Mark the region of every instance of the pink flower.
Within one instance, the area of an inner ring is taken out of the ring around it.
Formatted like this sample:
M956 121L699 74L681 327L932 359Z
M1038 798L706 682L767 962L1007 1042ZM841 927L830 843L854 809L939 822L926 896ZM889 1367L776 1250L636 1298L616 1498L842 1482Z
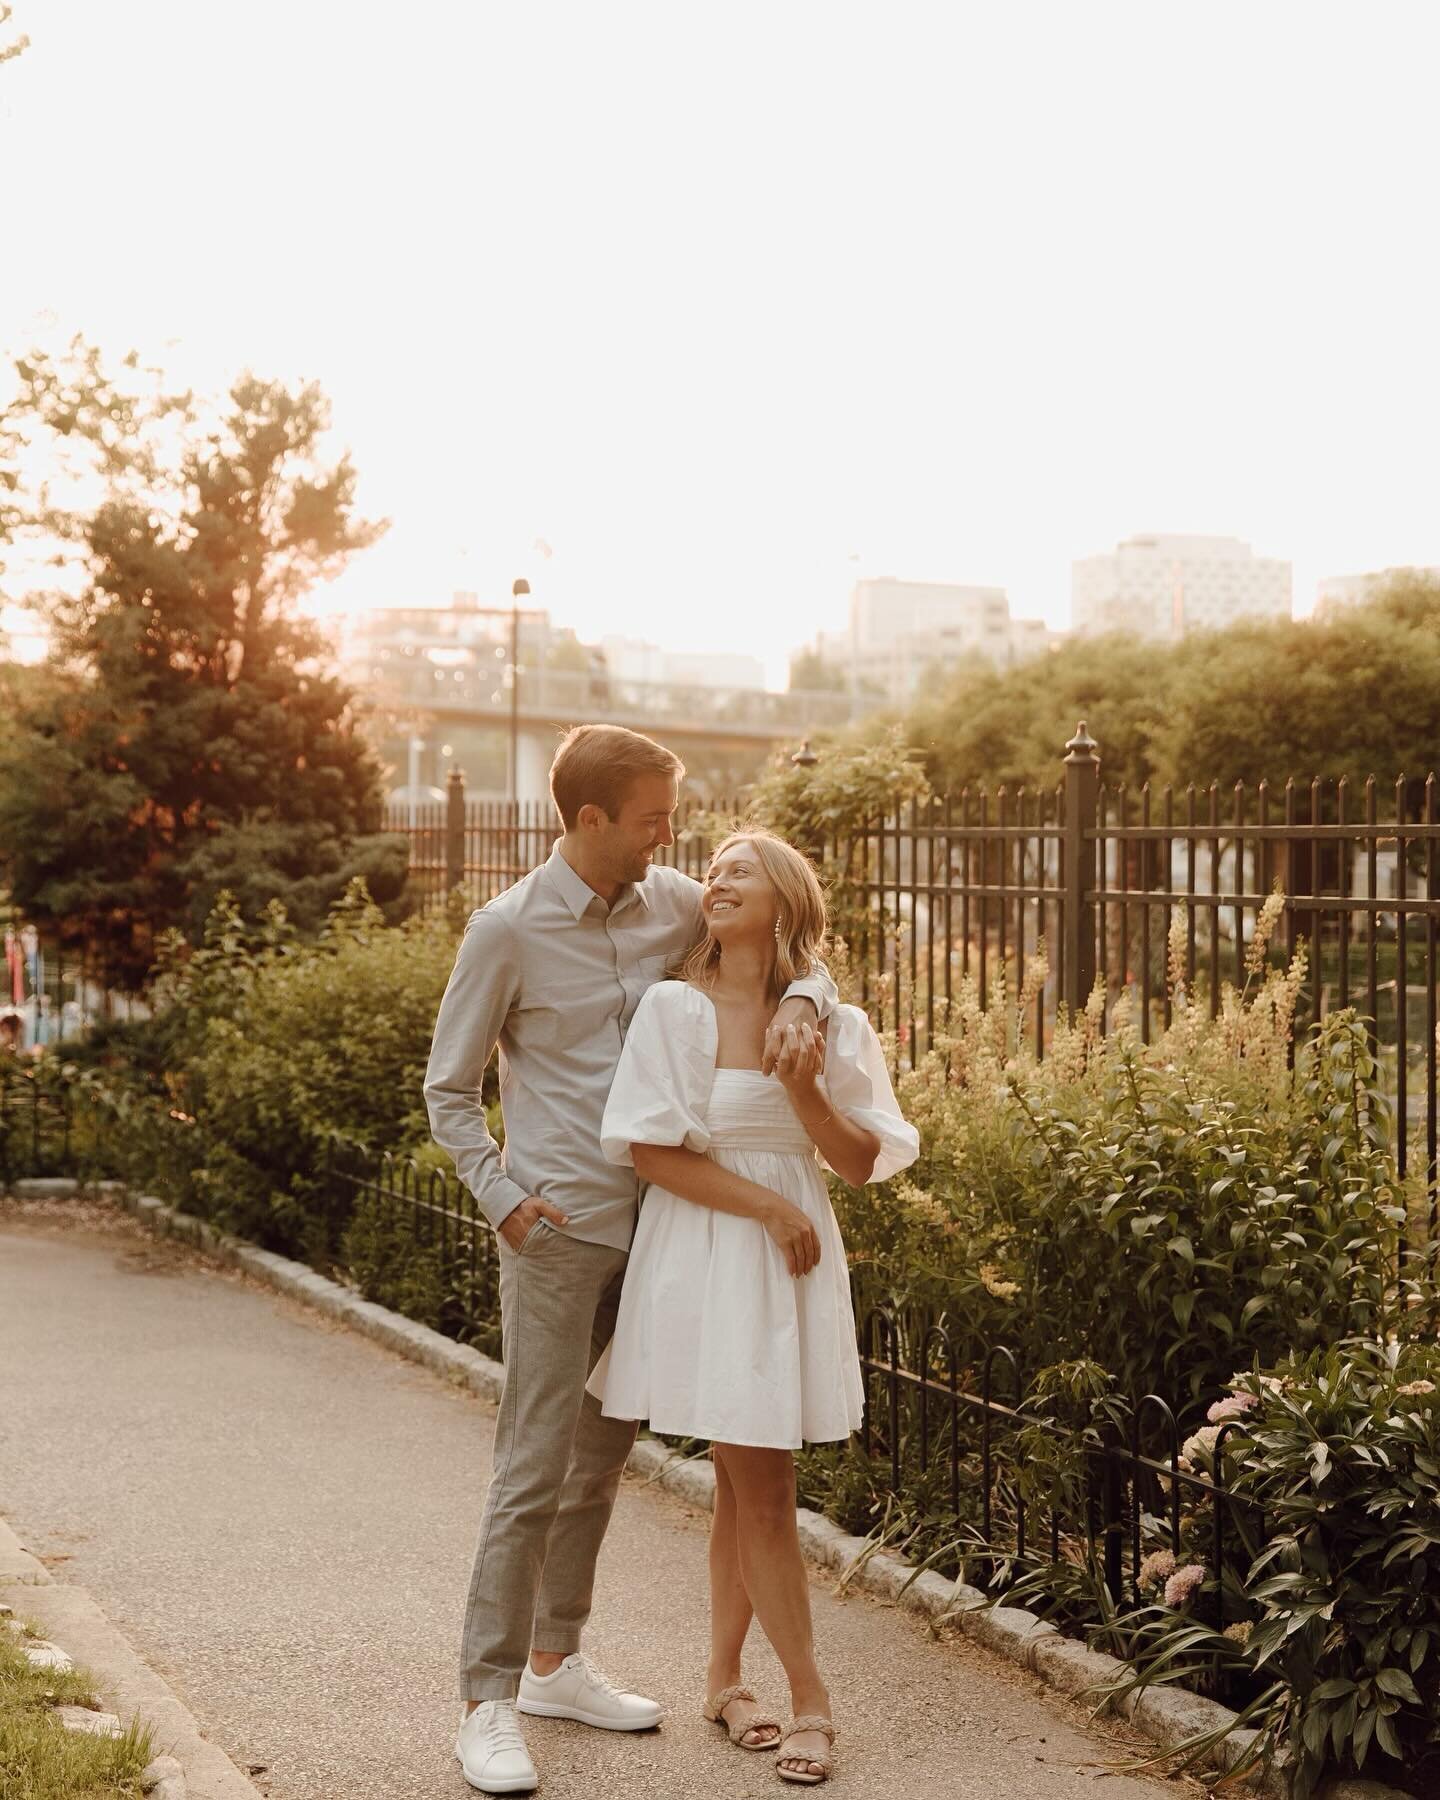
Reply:
M1164 1593L1165 1605L1177 1609L1184 1606L1193 1594L1204 1583L1206 1572L1204 1565L1192 1564L1177 1570L1166 1582Z
M1436 1384L1424 1379L1418 1379L1396 1387L1397 1396L1414 1397L1426 1396L1436 1392Z
M1259 1403L1255 1395L1247 1393L1230 1395L1213 1403L1207 1411L1207 1418L1210 1423L1217 1426L1229 1421L1241 1418Z
M1213 1458L1219 1431L1217 1425L1207 1425L1199 1429L1186 1440L1181 1449L1182 1458L1187 1459L1193 1464L1201 1457Z
M1176 1559L1174 1553L1166 1548L1151 1553L1142 1560L1138 1573L1137 1582L1141 1590L1145 1592L1156 1590L1176 1573Z

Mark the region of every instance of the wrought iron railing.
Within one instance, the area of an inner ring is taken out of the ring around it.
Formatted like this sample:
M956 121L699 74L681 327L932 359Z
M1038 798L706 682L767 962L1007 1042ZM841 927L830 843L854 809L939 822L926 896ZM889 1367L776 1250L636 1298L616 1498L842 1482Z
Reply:
M1227 1437L1238 1427L1221 1424L1212 1450L1213 1473L1182 1466L1182 1430L1172 1405L1156 1393L1112 1402L1112 1424L1071 1427L1049 1421L1046 1403L1028 1393L1015 1353L1003 1345L957 1347L944 1325L910 1326L888 1307L873 1307L861 1317L858 1346L867 1402L859 1440L868 1459L886 1472L888 1493L923 1507L928 1537L954 1536L950 1565L984 1582L1001 1565L1014 1572L1037 1557L1091 1567L1117 1608L1144 1604L1139 1575L1147 1549L1181 1550L1181 1513L1209 1514L1207 1579L1214 1579L1216 1622L1224 1624L1226 1599L1263 1544L1264 1519L1254 1502L1230 1492L1225 1478ZM1022 1432L1040 1432L1051 1439L1069 1473L1069 1504L1042 1507L1028 1497L1030 1462L1016 1442ZM1162 1523L1168 1543L1154 1537Z
M927 1052L967 976L988 1003L1003 970L1013 995L1043 947L1046 965L1025 1029L1043 1056L1060 1009L1078 1012L1098 990L1107 1024L1123 995L1147 1043L1172 1022L1167 960L1172 923L1181 923L1185 985L1215 1013L1225 981L1244 986L1246 952L1261 911L1278 884L1285 900L1273 953L1291 958L1303 942L1309 963L1295 1018L1297 1034L1334 1010L1354 1006L1365 1020L1394 1112L1400 1173L1423 1169L1433 1200L1431 1230L1440 1229L1440 1039L1440 805L1435 778L1365 783L1358 802L1348 782L1288 781L1283 788L1103 788L1096 745L1082 724L1065 749L1060 783L1043 791L970 790L909 805L805 846L826 869L866 1006L911 1066ZM420 906L432 909L456 888L470 905L484 904L547 857L560 827L548 804L469 803L456 770L445 802L392 825L410 837L412 881ZM687 803L677 817L678 839L666 860L698 876L709 854L696 806ZM725 817L737 804L715 800L709 811Z

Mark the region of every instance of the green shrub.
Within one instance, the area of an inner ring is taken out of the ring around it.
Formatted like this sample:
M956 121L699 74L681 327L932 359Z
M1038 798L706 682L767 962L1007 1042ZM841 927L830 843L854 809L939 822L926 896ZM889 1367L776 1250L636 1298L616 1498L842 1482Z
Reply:
M501 1353L497 1264L492 1231L477 1211L462 1203L442 1233L433 1215L422 1215L418 1226L405 1199L367 1188L358 1194L342 1233L340 1263L346 1277L368 1298L498 1358ZM407 1159L413 1174L424 1178L420 1158Z
M1328 1770L1418 1782L1415 1792L1433 1792L1440 1779L1440 1352L1433 1339L1404 1341L1355 1341L1284 1360L1272 1370L1234 1376L1229 1396L1212 1409L1213 1424L1187 1442L1185 1461L1207 1483L1219 1477L1240 1504L1225 1508L1239 1526L1228 1533L1222 1628L1210 1506L1188 1502L1176 1545L1157 1519L1147 1525L1160 1542L1141 1567L1141 1587L1155 1595L1150 1605L1114 1621L1113 1631L1136 1667L1126 1689L1161 1680L1216 1686L1244 1707L1243 1722L1258 1731L1246 1763L1285 1749L1293 1761L1297 1800L1305 1800ZM1188 1756L1218 1741L1214 1733L1179 1748Z
M194 953L173 941L163 955L143 1055L108 1061L91 1077L111 1105L110 1164L129 1179L162 1184L180 1202L253 1241L328 1266L339 1253L350 1210L347 1191L326 1178L324 1144L333 1133L372 1149L432 1151L423 1099L423 1076L434 1019L454 956L457 920L454 914L390 927L357 884L335 908L317 942L301 942L277 907L253 930L227 901L217 907Z
M1364 1031L1351 1012L1332 1014L1297 1048L1289 1030L1304 964L1265 972L1263 938L1252 949L1252 993L1226 989L1214 1021L1174 983L1172 1028L1147 1047L1120 1008L1108 1036L1099 1035L1097 1011L1057 1027L1047 1058L1036 1060L1020 1027L1046 974L1042 957L1030 961L1024 994L980 1008L972 985L964 983L936 1049L898 1083L902 1105L921 1130L922 1160L885 1187L834 1191L862 1310L878 1305L896 1314L912 1355L927 1322L943 1322L963 1367L971 1370L993 1343L1009 1345L1028 1375L1055 1362L1094 1361L1112 1373L1124 1394L1160 1393L1191 1417L1222 1388L1231 1369L1357 1334L1378 1334L1405 1319L1428 1267L1417 1255L1404 1282L1396 1278L1406 1213L1390 1147L1390 1118Z

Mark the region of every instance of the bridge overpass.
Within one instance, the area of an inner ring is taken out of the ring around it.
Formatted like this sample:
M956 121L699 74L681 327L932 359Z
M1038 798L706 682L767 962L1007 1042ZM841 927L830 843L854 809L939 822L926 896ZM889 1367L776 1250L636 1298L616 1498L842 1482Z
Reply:
M600 671L522 667L514 711L518 740L517 774L520 800L535 801L546 797L548 767L558 732L581 723L614 723L658 736L681 756L707 753L762 755L771 747L794 743L820 730L848 725L866 711L866 704L847 694L831 692L770 693L761 690L630 681ZM511 691L498 668L493 672L472 659L462 666L438 666L423 654L403 655L367 670L357 693L362 709L408 716L408 727L426 739L466 724L509 732L512 717Z

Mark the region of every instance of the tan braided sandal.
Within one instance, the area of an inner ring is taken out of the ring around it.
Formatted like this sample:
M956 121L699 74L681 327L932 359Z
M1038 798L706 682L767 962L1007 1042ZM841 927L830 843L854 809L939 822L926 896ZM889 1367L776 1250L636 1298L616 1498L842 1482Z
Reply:
M837 1729L829 1718L819 1714L798 1716L791 1719L785 1728L780 1746L776 1753L777 1772L782 1780L798 1784L815 1785L828 1779L833 1770L834 1760L831 1754L816 1755L812 1753L786 1752L783 1745L791 1737L806 1730L823 1733L832 1747L838 1734ZM817 1774L809 1770L788 1770L779 1765L786 1761L817 1765L822 1772Z
M740 1698L756 1704L756 1696L750 1688L742 1684L733 1684L705 1700L702 1706L703 1716L709 1721L721 1724L726 1731L731 1743L745 1750L773 1750L780 1739L773 1738L757 1743L748 1743L744 1741L747 1734L762 1730L781 1731L779 1719L758 1713L743 1725L733 1725L723 1718L724 1708Z

